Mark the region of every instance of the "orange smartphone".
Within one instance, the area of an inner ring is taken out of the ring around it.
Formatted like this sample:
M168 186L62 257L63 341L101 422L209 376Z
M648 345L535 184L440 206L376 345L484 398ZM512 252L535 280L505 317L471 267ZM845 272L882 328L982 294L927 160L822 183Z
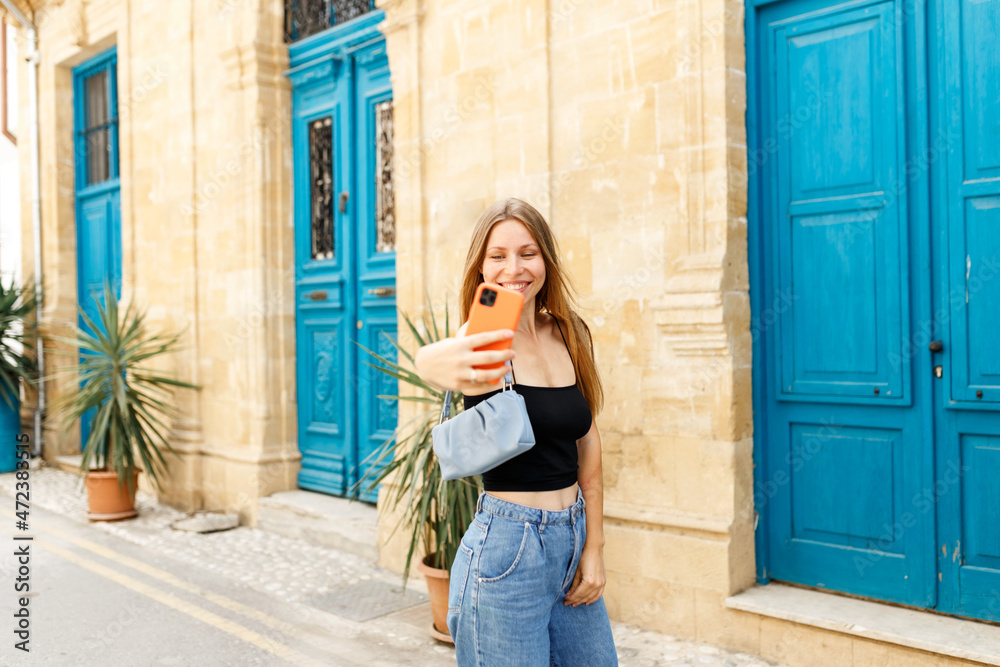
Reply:
M521 293L506 289L494 284L482 283L477 289L470 312L466 335L504 329L516 330L525 299ZM500 351L510 349L513 339L507 339L476 348L477 351L490 350ZM484 369L495 369L504 366L504 361L474 367Z

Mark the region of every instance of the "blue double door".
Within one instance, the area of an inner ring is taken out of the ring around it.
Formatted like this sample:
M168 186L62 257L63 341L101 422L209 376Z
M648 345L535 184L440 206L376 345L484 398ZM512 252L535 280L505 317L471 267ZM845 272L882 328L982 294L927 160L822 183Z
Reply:
M760 581L783 580L989 620L1000 620L1000 83L1000 0L895 0L836 3L825 0L747 2L749 207L754 347L755 460L758 573Z
M396 336L395 259L395 225L392 173L392 98L384 40L374 27L382 16L380 11L291 45L291 78L293 89L294 194L296 259L295 273L297 357L298 434L302 461L297 484L302 488L374 501L375 493L353 493L351 488L371 466L365 461L377 447L393 435L397 418L396 402L386 397L397 394L396 381L368 365L373 360L363 347L395 360L395 350L388 338Z

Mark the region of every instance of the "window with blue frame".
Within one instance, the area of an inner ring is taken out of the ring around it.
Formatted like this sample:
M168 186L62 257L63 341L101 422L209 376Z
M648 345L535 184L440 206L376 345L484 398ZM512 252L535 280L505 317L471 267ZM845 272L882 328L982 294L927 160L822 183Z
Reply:
M374 10L374 0L285 0L285 25L284 32L285 42L288 43L308 37L332 26L341 24L368 13Z
M75 81L77 112L76 153L78 160L78 189L118 179L118 134L116 54L112 52L91 65L86 71L78 73Z

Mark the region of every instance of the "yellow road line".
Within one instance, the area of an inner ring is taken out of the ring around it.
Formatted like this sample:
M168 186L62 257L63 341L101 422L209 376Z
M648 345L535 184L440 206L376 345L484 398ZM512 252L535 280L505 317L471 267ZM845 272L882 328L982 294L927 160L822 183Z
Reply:
M124 565L180 589L207 600L219 606L257 621L274 628L288 637L326 651L330 650L330 646L322 646L301 633L292 625L279 620L257 609L243 604L232 599L195 585L168 572L156 567L114 551L84 538L78 537L35 519L32 524L36 531L54 536L106 558L117 564ZM0 514L15 519L14 514L5 510L0 510Z
M283 622L259 610L195 585L168 572L156 567L114 551L84 538L78 537L44 523L40 527L37 518L33 523L36 529L86 549L119 564L125 565L154 578L210 601L226 609L243 615L272 627L286 634L298 634L294 626ZM7 512L0 510L0 514L8 514Z
M179 599L157 588L115 571L110 568L90 560L36 536L34 542L40 545L42 549L126 587L230 634L294 664L312 667L322 667L322 663L279 643L270 641L267 637L198 606Z

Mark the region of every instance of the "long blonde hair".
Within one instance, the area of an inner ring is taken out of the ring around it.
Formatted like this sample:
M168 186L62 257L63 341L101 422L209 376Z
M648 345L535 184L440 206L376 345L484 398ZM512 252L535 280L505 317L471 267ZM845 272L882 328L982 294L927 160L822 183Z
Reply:
M495 225L506 220L516 220L524 224L539 246L546 270L544 284L535 299L536 312L547 312L553 316L567 334L567 341L581 391L595 417L603 407L603 391L595 360L592 336L585 322L572 308L575 302L570 281L560 264L556 240L543 216L530 204L515 198L508 198L494 203L480 216L474 228L466 262L460 293L461 321L467 322L477 286L485 281L481 272L490 233Z

